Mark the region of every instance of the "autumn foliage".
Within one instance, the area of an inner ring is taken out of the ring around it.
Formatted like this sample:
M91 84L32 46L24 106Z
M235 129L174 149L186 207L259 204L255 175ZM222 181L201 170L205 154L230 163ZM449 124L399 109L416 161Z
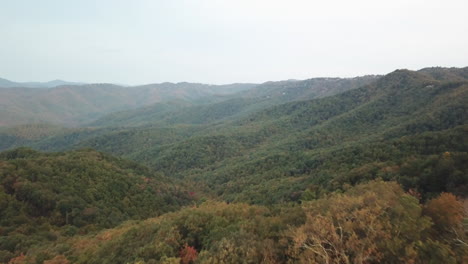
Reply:
M185 244L183 248L180 251L179 256L180 254L181 264L190 264L192 263L197 259L198 253L195 248L186 244Z
M373 182L353 188L344 194L337 194L327 198L308 203L304 206L307 216L306 223L291 232L292 245L290 249L290 255L297 263L357 263L361 264L370 263L423 263L427 260L432 260L436 263L455 263L454 253L448 245L432 240L429 236L432 224L430 218L422 214L422 208L416 198L404 192L397 183ZM430 203L431 213L440 218L438 226L442 221L444 226L457 224L460 219L457 203L453 195L444 194L441 198L435 200ZM444 208L445 203L451 204ZM447 213L448 217L441 217Z
M23 254L20 255L11 259L8 263L9 264L22 264L26 263L26 256Z
M463 205L453 194L449 193L443 193L437 197L429 201L425 207L424 211L426 215L430 216L434 223L436 228L441 231L447 230L458 229L462 222L464 216L464 212Z
M55 256L53 259L44 261L44 264L68 264L70 263L65 256L61 255L57 255L59 256Z

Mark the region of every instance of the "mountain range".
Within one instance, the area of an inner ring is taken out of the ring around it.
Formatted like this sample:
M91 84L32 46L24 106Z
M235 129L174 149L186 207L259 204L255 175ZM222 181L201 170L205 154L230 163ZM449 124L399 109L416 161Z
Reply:
M20 263L185 263L286 263L319 263L325 259L330 263L338 263L345 258L359 264L365 251L370 263L429 262L463 263L468 256L466 247L453 241L467 241L462 202L468 192L468 68L427 68L416 71L397 70L385 75L374 75L352 78L320 78L251 84L211 85L187 83L168 83L129 87L106 84L68 85L47 89L1 88L0 169L0 224L0 263L14 260ZM313 245L322 246L330 255L307 249Z
M248 89L252 84L235 84L219 86L187 83L163 83L133 87L126 87L110 84L65 85L47 89L19 88L0 88L0 106L3 110L0 114L0 126L8 126L35 123L47 123L68 126L77 126L93 121L106 114L118 111L133 109L158 102L178 100L188 101L195 104L207 100L217 100L217 97L222 96L228 93Z

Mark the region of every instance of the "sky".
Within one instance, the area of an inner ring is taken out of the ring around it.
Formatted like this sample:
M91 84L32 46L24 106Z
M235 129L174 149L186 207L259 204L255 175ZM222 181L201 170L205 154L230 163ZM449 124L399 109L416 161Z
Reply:
M468 0L320 0L283 0L119 0L0 0L0 77L16 81L47 81L57 79L84 82L111 82L131 85L164 82L196 82L218 84L241 82L260 82L290 79L304 79L316 77L351 77L369 74L383 74L402 68L414 70L430 66L459 67L468 66Z

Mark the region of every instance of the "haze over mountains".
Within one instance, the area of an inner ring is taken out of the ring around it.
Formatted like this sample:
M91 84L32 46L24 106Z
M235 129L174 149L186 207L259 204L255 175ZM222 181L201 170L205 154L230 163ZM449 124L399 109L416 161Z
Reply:
M210 119L209 113L217 106L231 108L231 115L249 112L277 104L298 100L304 100L331 95L361 86L375 80L378 76L368 76L347 79L333 78L318 78L301 81L268 82L260 85L251 84L210 85L191 83L171 83L153 84L131 87L126 87L110 84L62 85L49 89L36 90L19 87L7 89L0 89L0 105L3 110L0 114L0 126L8 126L35 123L46 123L67 126L83 125L94 121L93 125L104 125L109 122L118 123L115 119L121 116L127 116L126 122L120 122L120 125L129 125L142 124L137 119L143 117L148 120L149 110L153 114L164 113L171 109L173 114L182 108L187 112L196 112ZM115 113L135 108L135 112ZM193 111L187 107L201 108ZM111 112L116 114L103 117ZM135 121L130 120L133 114ZM158 116L152 121L158 121Z
M75 82L71 82L60 80L56 80L45 82L16 82L1 78L0 79L0 87L7 88L21 87L30 88L50 88L63 85L83 85L84 83Z
M397 264L468 264L468 33L468 0L428 1L310 1L304 0L282 1L261 0L249 1L125 1L105 0L93 1L0 1L0 264Z
M455 239L466 240L466 230L462 225L464 214L460 203L454 195L465 199L468 192L468 68L426 68L418 71L398 70L382 76L371 75L353 78L317 78L253 84L211 85L187 83L167 83L128 87L106 84L66 85L48 89L0 88L0 151L0 207L7 216L0 219L0 262L22 257L26 264L44 260L80 263L201 263L241 263L246 259L251 263L306 263L340 259L340 254L359 263L362 252L378 252L369 255L370 263L427 262L433 260L463 263L468 251L461 243L452 243ZM332 245L344 251L325 256L304 249L304 245ZM440 211L451 220L439 220Z
M180 100L195 103L207 100L215 100L217 96L244 90L254 86L250 84L236 84L215 86L211 85L184 83L163 83L161 84L153 84L134 87L126 87L110 84L64 85L48 89L18 88L0 88L0 106L3 110L0 114L0 126L7 126L34 123L47 123L68 126L74 126L81 125L94 120L108 113L136 108L154 103Z

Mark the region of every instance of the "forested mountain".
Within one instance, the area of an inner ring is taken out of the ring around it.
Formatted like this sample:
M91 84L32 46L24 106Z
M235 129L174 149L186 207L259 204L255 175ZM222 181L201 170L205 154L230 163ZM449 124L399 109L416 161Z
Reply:
M367 76L350 78L314 78L300 81L298 80L292 80L277 82L267 82L245 91L241 92L240 96L244 98L267 98L273 101L284 103L294 101L307 100L329 96L366 85L378 79L381 76L372 75Z
M93 126L135 126L152 124L152 125L185 124L204 124L223 121L238 118L260 110L284 103L294 101L307 100L329 96L368 84L378 79L378 76L366 76L346 79L338 78L318 78L300 81L289 81L267 82L249 89L247 89L231 95L219 102L214 102L210 104L194 105L185 104L185 107L174 108L173 103L159 103L145 108L109 114L90 124Z
M247 116L227 122L202 125L182 125L176 123L166 127L154 126L117 129L102 128L61 134L32 144L37 147L48 150L82 147L89 147L116 154L141 162L175 177L194 180L209 187L208 189L230 200L260 203L273 203L283 200L291 200L291 194L303 192L305 184L319 184L323 187L337 188L332 180L340 178L351 169L356 169L370 162L385 162L389 166L399 166L414 155L440 155L446 151L467 151L456 144L466 139L467 109L468 87L465 81L441 81L421 72L399 70L383 77L370 85L321 99L287 103L253 113ZM442 141L435 139L431 145L418 146L415 152L395 149L395 145L401 146L399 137L408 136L410 142L419 142L421 137L439 137L438 131L444 131L441 135L453 135L454 143L447 142L440 147ZM270 191L273 186L278 189L266 200L260 193ZM355 148L364 149L361 153L364 157L354 154ZM335 163L329 160L346 160ZM198 112L192 111L192 116L196 116ZM355 159L344 159L350 155ZM463 161L464 155L458 156Z
M128 219L144 219L177 209L190 203L193 199L185 187L179 185L172 180L141 165L92 150L84 150L62 153L40 153L29 149L22 148L0 153L0 255L4 258L18 251L25 252L31 245L57 239L58 234L67 236L115 226Z
M468 87L465 83L438 83L417 73L405 71L398 71L383 78L375 84L327 98L278 106L258 113L229 125L217 127L209 134L207 130L184 141L166 146L146 144L147 151L142 148L137 148L135 156L129 155L134 159L144 161L151 166L180 176L194 178L208 184L220 194L235 200L266 203L265 195L275 188L274 194L269 196L270 202L274 202L278 199L289 199L289 195L306 183L315 184L324 181L328 182L339 175L339 171L345 173L369 162L383 162L394 141L401 136L415 135L414 140L418 141L419 133L450 129L467 123ZM348 148L366 146L372 151L362 161ZM451 145L447 141L445 150L426 151L425 154L441 155L443 151L460 150L457 145ZM461 143L466 137L466 129L460 128L453 134ZM346 162L329 162L327 159L354 156ZM443 141L433 141L433 146L421 146L431 149L441 145ZM400 162L389 156L389 164L396 165ZM403 150L401 154L410 158L411 154ZM97 140L93 147L103 146ZM378 153L383 153L383 157L379 157ZM464 177L464 185L468 180ZM462 155L462 160L467 158Z
M206 104L198 104L196 105L185 102L179 102L157 103L150 106L133 110L123 111L109 114L87 125L94 127L108 127L112 126L117 127L159 126L165 126L177 124L205 124L219 122L238 117L259 109L263 109L271 103L257 98L250 99L238 98L230 99L226 98L218 102L214 102Z
M16 126L0 129L0 149L28 146L38 150L63 152L42 153L23 148L0 153L1 193L3 198L0 234L0 263L12 259L13 263L240 263L428 263L462 263L467 262L466 231L462 201L468 192L468 68L426 68L419 71L398 70L386 75L345 79L325 78L262 84L237 93L216 95L203 85L189 88L195 93L183 93L187 87L168 83L166 96L156 103L135 110L115 112L93 122L91 127L64 128L59 126L39 124ZM149 91L146 98L128 98L140 102L151 99Z
M94 84L75 86L66 85L48 89L16 88L0 88L0 106L2 110L0 114L0 126L9 126L33 123L50 123L58 125L74 126L93 121L106 114L113 112L137 108L159 102L166 102L176 100L201 103L207 101L216 100L218 96L236 92L252 87L252 84L211 85L188 83L164 83L130 87L125 87L109 84Z
M24 146L32 142L39 141L44 139L50 137L63 133L71 132L71 129L67 129L59 126L47 124L27 124L10 127L0 127L0 149L4 150L11 148Z
M460 68L451 68L435 67L431 67L429 68L425 68L418 71L421 73L423 73L428 75L435 79L442 81L466 81L468 78L468 67Z

